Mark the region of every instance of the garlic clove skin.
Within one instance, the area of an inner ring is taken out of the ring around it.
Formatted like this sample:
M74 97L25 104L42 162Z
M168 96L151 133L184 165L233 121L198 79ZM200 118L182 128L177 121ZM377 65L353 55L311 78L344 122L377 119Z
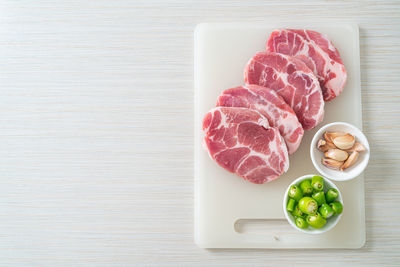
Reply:
M333 139L337 137L346 135L346 133L344 132L325 132L324 135L323 135L326 141L329 142L333 143Z
M355 151L360 152L366 151L366 148L361 143L357 142L355 142L355 144L350 149L346 149L347 152L351 152Z
M348 157L349 156L347 152L339 149L330 149L324 153L325 157L339 161L345 161Z
M341 172L342 171L346 169L355 164L358 159L359 153L357 151L353 151L355 152L352 152L348 158L340 168Z
M349 134L344 134L346 135L340 136L333 138L333 142L336 147L343 150L352 148L355 142L355 138L353 135Z
M325 158L322 159L322 164L331 169L333 169L337 170L341 168L343 164L343 161L337 161L333 159Z

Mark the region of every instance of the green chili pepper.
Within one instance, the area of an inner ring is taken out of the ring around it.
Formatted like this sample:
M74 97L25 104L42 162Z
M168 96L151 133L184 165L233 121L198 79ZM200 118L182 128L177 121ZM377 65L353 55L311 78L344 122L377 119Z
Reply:
M292 215L296 217L303 217L304 215L302 211L300 210L298 205L297 204L294 208L293 212L292 210Z
M343 205L339 202L333 202L331 203L330 204L330 205L333 210L335 214L333 215L338 215L342 213L343 209Z
M309 214L314 214L317 212L318 208L318 204L313 198L309 197L303 197L299 202L299 207L302 212L311 215Z
M316 200L318 204L318 206L320 206L325 203L326 203L325 196L324 192L322 191L317 191L319 192L315 192L312 196L312 198Z
M322 191L324 186L323 178L320 176L313 176L312 178L311 185L313 188L314 189L318 191Z
M287 204L287 209L290 213L291 212L294 210L295 203L295 200L291 198L290 198Z
M303 196L303 194L300 188L296 185L292 185L289 190L289 194L288 192L289 197L295 199L293 200L299 201Z
M331 188L327 191L326 196L326 202L329 203L333 202L338 196L338 191L336 189L332 188Z
M308 224L304 218L300 217L296 217L295 222L296 226L299 228L303 229L308 227Z
M326 220L322 217L320 213L317 212L315 215L308 215L306 219L307 223L312 227L318 229L322 227L326 224Z
M307 180L303 180L300 184L300 187L304 195L310 195L312 194L312 190L311 181L310 179L305 179Z
M319 212L322 216L323 218L327 219L333 216L334 214L334 210L327 204L322 204L320 208L319 207Z

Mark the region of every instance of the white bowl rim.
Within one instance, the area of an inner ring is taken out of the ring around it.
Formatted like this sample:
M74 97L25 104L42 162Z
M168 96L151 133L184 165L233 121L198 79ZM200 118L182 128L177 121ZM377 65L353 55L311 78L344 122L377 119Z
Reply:
M364 171L368 164L370 155L370 148L368 140L362 131L357 127L349 123L345 122L332 122L321 127L314 135L311 142L310 147L310 155L312 162L314 166L321 175L331 180L338 181L338 182L351 180L357 177ZM343 125L353 129L357 132L356 137L363 138L365 142L361 143L366 147L365 155L363 161L359 163L358 168L353 171L352 174L348 173L349 174L343 173L341 174L342 178L339 178L331 175L325 171L319 166L323 163L318 163L314 156L313 152L317 150L316 146L317 140L322 134L326 129L338 125Z
M323 227L319 229L303 229L299 228L295 225L294 221L290 219L289 214L289 213L286 209L287 202L288 198L288 192L291 186L295 184L297 185L300 181L310 178L317 175L323 177L325 182L329 184L329 188L333 188L337 190L339 194L338 195L337 201L341 202L344 207L343 199L340 191L338 187L331 181L325 177L321 175L313 174L308 174L297 178L291 183L289 185L285 191L285 194L283 200L283 210L286 218L290 225L301 232L309 234L321 234L326 232L330 230L336 226L342 216L343 213L330 219L330 220L334 219L336 220L327 227Z

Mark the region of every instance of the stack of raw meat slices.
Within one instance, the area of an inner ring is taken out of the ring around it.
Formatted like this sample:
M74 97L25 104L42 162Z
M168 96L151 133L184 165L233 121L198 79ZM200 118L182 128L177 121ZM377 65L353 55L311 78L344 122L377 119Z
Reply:
M276 179L289 169L289 156L297 150L301 142L305 130L311 130L323 120L324 112L324 101L330 101L341 93L347 78L346 70L342 62L338 51L326 36L315 31L303 30L282 29L273 31L267 40L266 51L256 53L247 63L244 70L244 85L224 90L218 98L215 107L206 114L203 120L204 142L211 157L222 167L231 172L236 174L253 183L262 184Z

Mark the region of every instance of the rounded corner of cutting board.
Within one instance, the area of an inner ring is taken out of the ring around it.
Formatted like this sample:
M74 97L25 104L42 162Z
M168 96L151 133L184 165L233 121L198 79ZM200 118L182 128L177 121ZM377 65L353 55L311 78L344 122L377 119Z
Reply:
M204 238L203 236L198 233L196 233L194 237L194 242L199 248L204 249L208 248L209 247L207 242Z
M352 246L353 249L359 249L363 248L366 244L366 238L365 234L363 234L359 241Z

